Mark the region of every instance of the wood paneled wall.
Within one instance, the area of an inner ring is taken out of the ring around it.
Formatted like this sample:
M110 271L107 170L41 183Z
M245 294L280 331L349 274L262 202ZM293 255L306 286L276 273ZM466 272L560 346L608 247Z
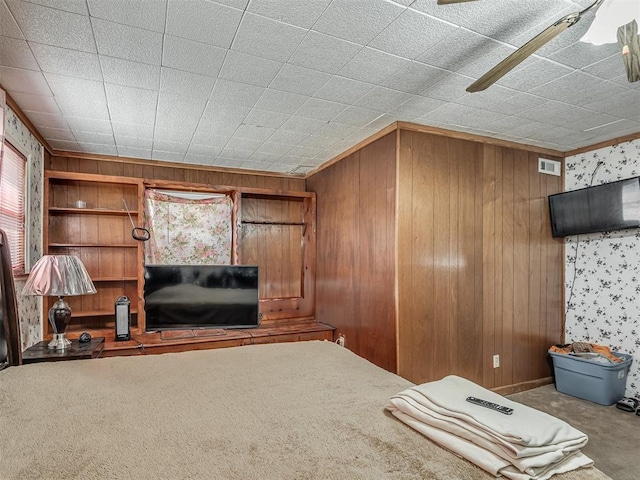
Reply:
M307 179L307 189L317 193L317 240L316 320L338 327L335 335L344 334L348 348L387 370L396 371L395 304L395 182L396 136L394 131Z
M277 190L305 191L305 180L296 178L217 171L210 169L186 168L141 162L137 162L133 159L129 162L118 160L99 160L91 158L84 158L60 156L52 156L45 165L45 169L72 172L122 176L129 177L180 182L198 183L212 185L250 187Z
M346 337L347 347L375 363L416 383L435 380L449 374L458 374L490 388L538 380L552 375L546 352L549 346L562 340L562 242L551 238L546 195L562 191L561 178L537 173L538 153L416 131L398 130L374 142L307 179L307 188L318 193L318 257L316 313L319 320L336 326ZM500 354L500 368L493 369L493 358Z
M474 381L482 380L482 344L479 340L482 334L482 199L481 144L462 140L408 131L400 131L398 223L398 374L417 383L437 379L449 374L457 374Z

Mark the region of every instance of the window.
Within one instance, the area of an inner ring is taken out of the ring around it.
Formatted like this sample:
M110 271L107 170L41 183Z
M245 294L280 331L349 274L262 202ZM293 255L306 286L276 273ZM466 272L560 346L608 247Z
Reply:
M25 273L25 203L26 181L26 158L10 144L5 141L0 164L0 228L5 231L8 238L11 255L12 267L14 274L20 275Z

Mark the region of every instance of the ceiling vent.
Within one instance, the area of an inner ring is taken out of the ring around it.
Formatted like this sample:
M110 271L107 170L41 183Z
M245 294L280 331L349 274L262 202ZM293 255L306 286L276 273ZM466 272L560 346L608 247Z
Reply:
M538 172L540 173L558 176L562 175L561 174L561 164L559 161L551 160L543 158L539 158L538 167Z

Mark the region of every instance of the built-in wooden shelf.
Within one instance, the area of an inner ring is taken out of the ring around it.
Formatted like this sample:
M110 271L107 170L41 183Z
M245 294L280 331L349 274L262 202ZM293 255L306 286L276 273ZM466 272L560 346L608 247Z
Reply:
M242 224L263 225L288 226L286 225L295 226L304 226L307 224L303 222L291 222L269 221L244 221L243 219Z
M128 215L128 212L124 210L109 209L103 208L77 208L55 207L49 207L49 214L78 214L85 215L83 214L102 215ZM137 216L138 212L137 211L130 211L129 213L133 216Z
M135 276L129 276L125 277L91 277L91 279L94 283L97 282L111 282L132 281L137 281L137 277Z
M72 310L72 318L77 317L89 317L110 316L114 316L116 311L112 310L82 310L84 311L76 310ZM137 310L131 309L130 314L137 314Z
M102 248L106 247L111 248L138 248L138 244L116 244L82 243L49 243L49 248Z

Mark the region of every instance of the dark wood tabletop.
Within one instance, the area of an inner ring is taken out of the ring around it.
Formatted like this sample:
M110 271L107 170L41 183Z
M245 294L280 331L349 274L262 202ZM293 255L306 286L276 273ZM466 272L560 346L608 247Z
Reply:
M24 351L22 357L24 364L42 362L59 361L96 358L100 355L104 347L105 341L104 337L92 338L90 342L81 343L77 340L72 340L72 344L66 349L62 350L53 350L48 348L49 340L42 341Z

